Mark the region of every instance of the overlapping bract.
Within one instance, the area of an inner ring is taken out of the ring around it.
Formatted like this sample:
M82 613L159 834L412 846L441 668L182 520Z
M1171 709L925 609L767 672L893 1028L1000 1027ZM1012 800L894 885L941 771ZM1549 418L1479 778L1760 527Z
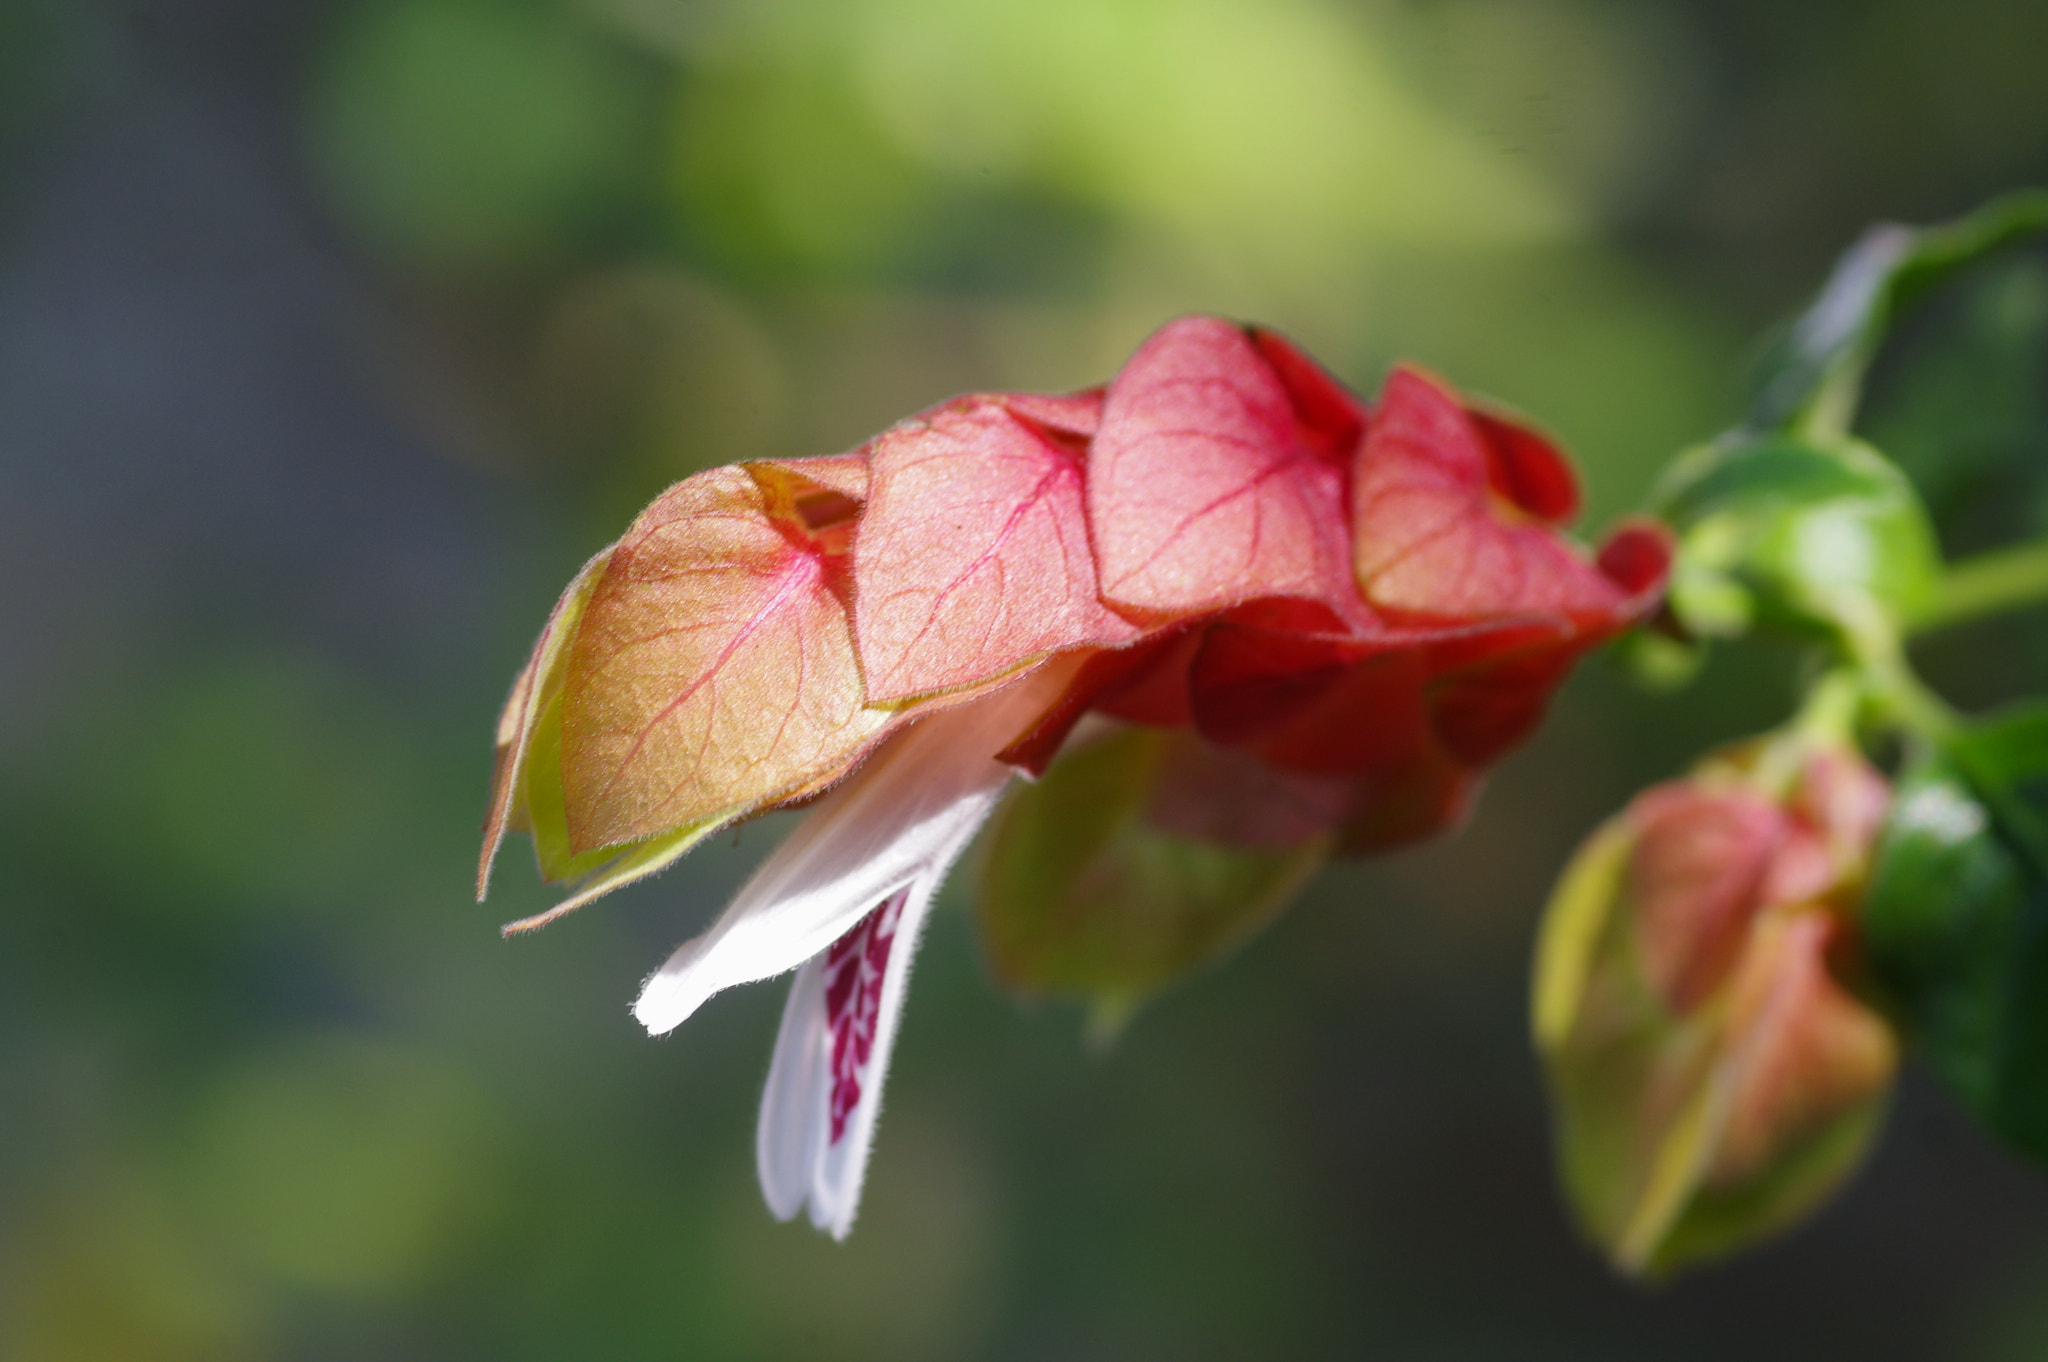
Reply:
M566 591L506 706L480 882L507 827L530 829L547 877L582 882L562 905L507 930L534 926L673 861L716 827L780 806L814 806L717 920L649 977L633 1010L652 1033L672 1030L721 988L796 971L761 1114L756 1157L770 1208L844 1236L854 1216L911 957L938 887L1018 772L1040 775L1089 714L1157 731L1114 736L1011 806L983 915L993 963L1014 988L1089 993L1111 1025L1155 987L1222 954L1273 915L1331 850L1369 851L1434 833L1459 817L1485 768L1528 732L1574 659L1642 614L1660 591L1670 555L1660 529L1632 526L1590 559L1557 532L1577 504L1571 470L1543 437L1503 417L1471 410L1434 378L1401 369L1370 409L1275 334L1198 316L1154 335L1106 388L1064 396L976 394L938 406L844 456L716 468L667 490Z
M1143 346L1107 388L1063 397L989 393L956 399L892 429L851 455L714 469L670 488L590 570L560 608L500 726L501 774L486 858L504 827L533 825L538 806L560 804L563 869L807 797L849 771L888 731L923 712L968 701L1056 654L1094 654L1061 702L1005 755L1025 769L1042 769L1070 725L1090 708L1138 723L1186 728L1284 771L1352 782L1342 822L1345 844L1362 850L1426 834L1457 817L1480 771L1526 733L1574 658L1637 616L1662 582L1666 553L1656 532L1633 526L1591 561L1555 531L1577 504L1572 473L1543 437L1503 417L1471 410L1436 379L1398 369L1377 408L1367 408L1276 334L1199 316L1168 325Z
M1787 1226L1838 1187L1867 1149L1897 1065L1899 1045L1889 1023L1859 995L1855 980L1861 896L1891 797L1885 781L1845 742L1814 742L1791 733L1716 756L1686 779L1646 790L1582 847L1550 903L1537 960L1534 1030L1549 1069L1565 1185L1583 1225L1625 1271L1654 1275L1738 1248Z

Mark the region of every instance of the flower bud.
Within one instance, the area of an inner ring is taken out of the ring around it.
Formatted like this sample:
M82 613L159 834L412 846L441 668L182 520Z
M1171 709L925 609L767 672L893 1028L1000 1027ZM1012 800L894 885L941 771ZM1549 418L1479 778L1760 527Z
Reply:
M1695 638L1738 636L1759 624L1798 632L1865 634L1874 629L1892 629L1927 603L1939 573L1939 555L1929 517L1910 481L1873 448L1856 441L1744 435L1692 450L1675 463L1656 499L1659 511L1679 533L1680 546L1669 601L1678 626Z
M1853 917L1890 796L1884 780L1853 749L1792 735L1722 753L1685 779L1647 790L1593 836L1570 864L1547 909L1537 960L1534 1025L1551 1084L1564 1183L1583 1228L1628 1273L1658 1275L1771 1234L1810 1210L1853 1170L1874 1132L1898 1058L1893 1029L1847 986L1857 947Z

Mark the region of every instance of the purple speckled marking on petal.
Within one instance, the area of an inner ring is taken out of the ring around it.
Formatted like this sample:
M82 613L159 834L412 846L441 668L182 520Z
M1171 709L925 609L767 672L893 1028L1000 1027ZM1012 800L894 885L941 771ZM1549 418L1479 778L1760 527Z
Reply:
M872 1056L879 1017L884 974L909 892L907 885L874 909L828 949L825 964L825 994L827 1022L831 1037L831 1066L830 1144L839 1143L862 1094L864 1077Z

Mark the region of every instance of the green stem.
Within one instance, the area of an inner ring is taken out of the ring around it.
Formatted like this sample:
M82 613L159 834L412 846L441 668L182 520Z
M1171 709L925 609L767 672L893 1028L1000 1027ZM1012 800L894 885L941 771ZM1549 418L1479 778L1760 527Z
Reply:
M1844 636L1864 700L1872 707L1872 715L1880 724L1896 726L1921 737L1945 744L1962 726L1961 717L1914 673L1898 633L1880 613L1874 610L1861 620L1862 627L1849 627Z
M1878 673L1875 677L1878 700L1903 728L1924 738L1947 743L1964 727L1964 720L1946 701L1923 682L1902 662Z
M2028 605L2048 603L2048 539L1983 554L1950 567L1943 576L1933 602L1908 622L1910 631L1917 634L1972 621Z
M1791 422L1795 432L1809 441L1824 445L1836 443L1851 434L1862 393L1864 372L1870 361L1870 353L1859 350L1836 364L1824 379L1818 382L1811 397Z

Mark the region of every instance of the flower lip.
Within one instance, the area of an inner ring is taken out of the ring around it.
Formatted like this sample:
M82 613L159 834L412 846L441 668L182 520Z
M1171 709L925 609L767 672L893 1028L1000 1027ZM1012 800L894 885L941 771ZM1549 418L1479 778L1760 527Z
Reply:
M708 931L680 947L646 982L633 1012L653 1035L679 1026L715 991L787 972L831 946L878 904L910 883L931 891L1015 771L992 756L1034 723L1071 679L1076 663L1062 658L991 694L918 719L890 738L841 784L825 795L758 869Z
M787 1221L808 1206L813 1225L843 1240L856 1212L879 1111L880 1097L907 988L908 971L931 896L908 885L885 898L827 950L799 967L780 1025L757 1128L756 1149L758 1175L771 1213Z

